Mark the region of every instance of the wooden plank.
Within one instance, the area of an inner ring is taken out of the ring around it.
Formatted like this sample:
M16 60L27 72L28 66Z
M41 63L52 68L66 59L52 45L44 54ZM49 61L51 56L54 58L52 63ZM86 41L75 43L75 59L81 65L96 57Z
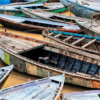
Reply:
M49 33L49 36L53 35L55 33L51 32L53 33Z
M33 42L20 39L13 38L11 37L1 36L0 41L0 45L4 46L6 48L15 53L25 52L29 50L33 49L37 47L43 46L43 44Z
M56 38L57 38L61 36L63 34L57 34L57 35L53 37Z
M81 38L71 44L72 45L74 45L84 40L86 38L84 37L82 38Z
M73 38L73 34L72 36L70 36L67 38L62 41L65 42L66 42Z
M96 39L93 39L93 40L82 46L82 48L85 48L90 45L96 41Z

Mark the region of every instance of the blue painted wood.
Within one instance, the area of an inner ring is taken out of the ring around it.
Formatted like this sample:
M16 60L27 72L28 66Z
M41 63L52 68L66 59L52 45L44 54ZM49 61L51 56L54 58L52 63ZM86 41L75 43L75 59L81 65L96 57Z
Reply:
M89 18L92 19L93 17L93 15L97 15L100 14L100 10L90 8L83 5L79 4L75 2L73 2L70 0L60 0L62 4L68 8L69 8L69 9L74 15L85 18ZM98 3L100 3L99 1ZM85 0L83 0L83 1L84 1Z

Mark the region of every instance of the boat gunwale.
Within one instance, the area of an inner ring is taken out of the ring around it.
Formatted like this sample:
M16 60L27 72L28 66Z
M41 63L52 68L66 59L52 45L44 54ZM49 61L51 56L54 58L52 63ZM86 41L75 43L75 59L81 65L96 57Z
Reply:
M36 61L25 57L18 54L16 54L7 49L2 46L0 46L0 50L1 49L14 56L20 59L25 61L26 62L33 64L42 68L57 72L57 73L64 74L65 74L65 77L67 75L75 77L83 78L88 80L89 79L93 80L100 81L99 77L93 77L95 76L91 77L91 75L85 74L87 75L82 75L75 73L70 72L60 69L55 68L41 63L37 63ZM47 45L47 47L49 43L49 45L53 44L52 45L51 48L52 46L57 48L62 49L63 48L64 49L67 47L61 46L56 46L58 45L50 42L47 42L33 38L30 39L33 39L39 42L40 44L41 42ZM0 33L2 36L1 30ZM6 36L8 36L7 34ZM24 35L23 37L25 37ZM93 57L92 55L91 57ZM7 32L6 31L6 33L7 33ZM12 33L11 32L11 34L12 34ZM15 34L14 33L14 35L15 35ZM17 34L17 36L18 36L18 35ZM20 34L20 36L21 36L21 35ZM11 36L10 35L10 37L11 37ZM13 38L14 38L14 37L13 36ZM28 36L28 38L29 38L29 37ZM67 49L68 51L68 48ZM84 53L83 52L83 54L84 54ZM86 56L87 56L87 55L86 54ZM96 60L96 57L95 58ZM100 57L99 56L99 58L100 58Z

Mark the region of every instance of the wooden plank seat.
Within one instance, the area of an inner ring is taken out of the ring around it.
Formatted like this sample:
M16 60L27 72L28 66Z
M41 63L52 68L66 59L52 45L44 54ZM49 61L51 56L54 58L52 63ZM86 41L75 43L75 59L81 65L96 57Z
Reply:
M79 72L84 73L86 74L90 67L90 63L87 62L83 62L82 66Z
M68 57L67 61L65 65L64 70L69 71L70 71L74 64L75 60L74 58Z
M97 65L91 64L91 66L87 74L91 75L95 75L97 73L98 67Z
M57 67L58 68L63 69L67 60L67 56L61 55L61 56L58 62Z
M76 59L75 63L71 71L71 72L75 73L79 71L82 65L82 63L83 61Z

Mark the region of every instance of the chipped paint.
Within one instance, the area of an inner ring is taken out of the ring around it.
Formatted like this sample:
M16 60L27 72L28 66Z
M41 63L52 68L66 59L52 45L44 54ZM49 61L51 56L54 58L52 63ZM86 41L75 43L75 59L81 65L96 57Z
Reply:
M90 80L91 88L96 88L100 89L100 81L94 81Z
M34 65L26 62L27 73L33 75L38 75L37 72L37 66Z

